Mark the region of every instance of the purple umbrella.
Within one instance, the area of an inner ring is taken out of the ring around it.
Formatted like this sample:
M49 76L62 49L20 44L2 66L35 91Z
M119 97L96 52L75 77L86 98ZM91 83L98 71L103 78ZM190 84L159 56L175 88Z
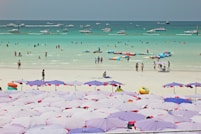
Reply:
M186 84L186 87L188 87L192 88L194 85L195 89L195 94L197 94L197 87L201 87L201 83L196 82L192 83Z
M66 84L62 81L56 80L52 80L50 81L49 81L44 82L48 85L55 85L55 89L56 91L56 86L63 85L64 85Z
M94 85L96 89L96 86L108 85L107 84L106 82L96 81L98 80L92 80L94 81L90 81L83 83L90 86Z
M162 86L165 87L173 87L174 88L173 92L174 90L174 95L175 93L175 86L182 87L184 86L184 84L173 82L171 83L169 83Z
M72 129L67 133L69 134L73 134L80 133L78 134L85 133L99 133L104 132L104 130L99 128L91 127L89 128L80 128Z
M145 116L141 114L133 112L125 111L121 111L123 112L118 112L112 113L109 115L109 119L111 117L116 117L122 120L127 121L135 121L145 119Z
M95 127L100 128L104 130L106 132L111 129L116 128L125 128L127 124L127 122L119 119L120 118L96 118L98 119L94 119L86 121L86 126L89 127Z
M112 93L113 91L113 86L122 85L122 83L112 80L113 81L108 81L108 83L107 81L108 85L112 85Z
M45 85L45 81L41 80L35 80L31 81L27 81L27 83L26 84L30 86L35 86L39 87Z
M144 119L146 120L141 120L136 122L135 124L136 128L140 129L142 131L160 131L164 129L167 129L176 128L176 125L172 123L164 121L153 119Z

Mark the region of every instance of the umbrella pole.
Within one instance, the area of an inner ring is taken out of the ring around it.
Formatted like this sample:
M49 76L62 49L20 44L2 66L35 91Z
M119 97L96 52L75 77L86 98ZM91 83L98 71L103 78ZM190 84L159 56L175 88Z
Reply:
M195 94L197 94L197 86L195 86Z
M176 94L175 90L175 86L174 88L173 91L174 89L174 94Z

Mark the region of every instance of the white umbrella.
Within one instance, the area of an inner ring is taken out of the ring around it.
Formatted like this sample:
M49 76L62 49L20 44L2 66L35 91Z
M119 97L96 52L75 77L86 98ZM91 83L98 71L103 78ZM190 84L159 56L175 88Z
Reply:
M77 80L73 81L67 82L65 83L70 86L74 86L75 92L77 90L76 87L79 86L83 85L83 83L79 81L75 81Z
M29 129L24 133L28 134L67 134L68 132L67 130L59 125L40 125Z

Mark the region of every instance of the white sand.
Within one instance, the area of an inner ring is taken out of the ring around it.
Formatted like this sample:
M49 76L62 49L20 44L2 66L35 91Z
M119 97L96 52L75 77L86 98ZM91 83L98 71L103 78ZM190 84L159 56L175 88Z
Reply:
M141 71L137 72L134 70L127 71L123 70L107 70L107 75L113 77L108 79L102 78L102 74L104 70L62 70L50 69L46 69L45 72L46 76L45 80L61 80L65 82L77 80L78 81L85 82L93 80L106 81L113 80L121 82L125 84L121 87L125 90L128 91L138 92L138 89L143 86L149 88L150 92L155 94L162 95L166 95L173 94L173 88L164 88L163 85L168 83L175 82L181 83L185 84L193 82L201 82L200 72L196 71L172 71L168 72L148 71L141 72ZM16 69L12 69L0 68L0 85L4 91L7 89L7 83L16 80L20 80L22 79L27 80L31 80L42 79L42 70L36 69L22 69L20 70ZM176 95L192 95L196 93L194 88L179 87L175 87ZM85 85L77 87L78 90L86 91L95 89L95 87L91 87ZM64 90L69 91L74 90L74 87L69 86L61 86L57 87L57 90ZM112 91L112 86L99 86L98 88L102 90L107 90ZM42 90L53 90L56 88L53 86L46 86L39 89ZM36 88L35 86L31 87L27 85L23 84L23 90L29 89ZM199 86L196 92L201 93ZM22 86L18 85L18 90L20 90Z

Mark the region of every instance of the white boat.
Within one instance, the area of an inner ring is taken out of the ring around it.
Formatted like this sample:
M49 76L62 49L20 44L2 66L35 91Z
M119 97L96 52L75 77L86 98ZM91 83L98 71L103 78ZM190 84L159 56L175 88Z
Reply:
M198 34L198 30L187 30L189 31L184 31L185 34Z
M65 27L71 28L75 26L72 24L70 24Z
M82 30L79 30L80 33L91 33L91 31L86 29Z
M20 33L19 29L12 29L8 31L11 33Z
M5 25L8 27L18 27L18 25L13 23L10 23Z
M149 33L155 33L156 32L155 29L152 29L145 32Z
M45 34L49 34L51 33L47 30L41 30L40 33Z
M161 28L156 28L153 30L158 31L165 31L167 30L163 27L159 27Z
M125 35L126 33L126 31L125 30L121 30L116 33L118 34Z
M157 31L166 31L166 29L162 27L158 28L156 28L148 30L147 33L155 33Z
M105 28L101 29L103 32L111 32L113 30L110 28Z

